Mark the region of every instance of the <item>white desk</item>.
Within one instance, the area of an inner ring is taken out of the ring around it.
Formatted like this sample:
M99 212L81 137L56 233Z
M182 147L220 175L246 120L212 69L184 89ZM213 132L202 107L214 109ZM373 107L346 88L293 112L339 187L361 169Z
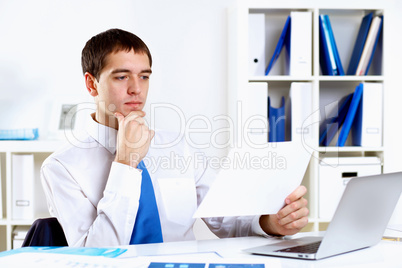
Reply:
M268 239L260 237L245 237L243 238L235 238L193 241L127 246L127 251L116 258L111 258L64 254L29 252L15 254L0 258L0 267L36 267L40 268L47 267L118 267L143 268L148 267L150 262L203 263L264 263L266 268L291 268L342 267L354 268L359 267L369 268L396 267L402 267L402 242L390 241L382 241L376 246L316 261L308 260L302 260L253 255L242 252L242 249L276 242L280 239Z
M382 241L376 246L320 260L316 261L308 260L302 260L254 255L242 252L242 249L272 243L278 242L278 239L268 239L260 237L245 237L243 238L233 238L210 240L206 240L179 242L175 242L156 244L129 246L127 253L128 255L147 256L160 256L155 260L159 261L165 259L160 255L165 255L167 260L172 261L172 254L179 254L176 262L180 262L180 257L184 254L215 252L222 256L223 258L249 260L253 262L258 261L268 263L267 268L274 267L282 267L280 268L295 267L365 267L363 268L372 267L402 267L402 242L388 241Z

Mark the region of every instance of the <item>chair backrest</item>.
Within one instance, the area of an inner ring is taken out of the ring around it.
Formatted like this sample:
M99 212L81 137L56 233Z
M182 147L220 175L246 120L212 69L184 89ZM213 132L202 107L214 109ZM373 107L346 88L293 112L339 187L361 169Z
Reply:
M23 242L22 247L36 246L68 246L68 244L63 230L56 217L52 217L50 218L44 218L35 220L35 221L30 228Z

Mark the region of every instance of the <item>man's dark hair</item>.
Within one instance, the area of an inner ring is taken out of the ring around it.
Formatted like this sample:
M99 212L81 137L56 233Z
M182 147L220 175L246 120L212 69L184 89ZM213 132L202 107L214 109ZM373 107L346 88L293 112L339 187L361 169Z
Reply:
M133 50L137 53L143 53L147 55L149 59L150 66L152 66L152 58L149 50L145 43L137 36L129 32L119 29L110 29L91 38L86 44L82 51L81 62L83 73L89 72L91 74L99 81L100 74L105 64L106 57L111 53L122 51L128 51Z

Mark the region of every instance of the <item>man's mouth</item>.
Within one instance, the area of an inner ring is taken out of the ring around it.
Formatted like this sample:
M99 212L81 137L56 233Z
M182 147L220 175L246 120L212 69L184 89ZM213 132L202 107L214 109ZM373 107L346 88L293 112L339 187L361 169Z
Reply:
M142 102L136 101L132 102L126 102L125 105L133 109L137 109L141 107L142 106Z

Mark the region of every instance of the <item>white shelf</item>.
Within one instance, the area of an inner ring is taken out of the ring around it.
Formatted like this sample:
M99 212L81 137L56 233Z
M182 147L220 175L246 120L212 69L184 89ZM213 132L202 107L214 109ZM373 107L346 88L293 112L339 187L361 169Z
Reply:
M312 76L308 77L298 77L283 75L276 75L274 76L255 76L249 77L249 81L252 82L260 82L279 81L293 81L291 82L298 81L312 81L313 79L313 77Z
M55 149L59 148L64 142L65 141L57 140L29 140L23 141L9 140L5 141L3 140L1 141L0 142L0 152L28 152L26 153L33 152L51 152L55 151Z
M319 147L318 151L321 152L383 152L385 148L381 147L366 147L350 146L340 147L332 146L329 146L325 147Z
M302 183L309 189L308 196L310 214L309 219L309 228L313 227L313 231L319 231L325 229L329 221L325 219L319 218L319 183L320 157L367 157L376 156L381 160L382 167L384 163L384 146L366 148L368 147L351 146L351 140L347 141L344 147L330 146L326 147L318 146L320 118L322 116L319 112L344 96L353 92L358 84L362 82L383 83L383 93L390 89L386 88L385 63L385 55L382 49L378 49L369 69L368 75L364 76L345 75L341 76L331 76L321 75L319 59L319 22L318 18L320 14L329 14L343 68L346 73L362 18L369 12L381 13L385 18L386 11L384 5L371 3L362 5L352 3L342 6L334 2L328 3L316 1L315 4L290 1L284 1L268 4L263 1L237 1L237 7L229 12L229 33L228 48L229 54L228 71L229 75L228 84L230 89L228 100L229 114L235 118L237 111L235 105L238 101L245 101L247 94L252 94L246 85L250 82L268 82L268 93L271 97L271 101L278 101L282 96L287 97L291 83L296 82L310 82L312 86L312 116L315 123L312 128L316 140L312 143L317 145L312 147L313 156ZM248 14L255 13L265 13L265 55L266 63L269 62L284 24L291 11L312 11L312 17L312 66L311 75L301 76L291 76L286 74L286 61L280 56L275 64L277 68L267 76L262 75L256 76L250 75L249 69L249 35ZM382 45L377 47L385 47L386 37L386 24L384 23Z
M380 81L380 82L384 81L384 77L382 76L377 76L373 75L369 76L350 76L344 75L346 76L319 76L318 80L319 79L321 81L353 81L357 82L372 81Z
M380 82L384 81L384 77L382 76L377 76L373 75L369 76L346 76L348 75L342 76L314 76L300 77L296 76L280 75L271 76L267 75L269 76L251 76L247 79L251 82L258 82L281 81L288 81L292 82L297 81L303 82L304 81L311 81L315 80L324 81L348 81L357 82L372 81L376 81Z
M22 225L32 225L32 223L33 223L35 219L30 219L32 220L10 220L6 223L13 226Z

